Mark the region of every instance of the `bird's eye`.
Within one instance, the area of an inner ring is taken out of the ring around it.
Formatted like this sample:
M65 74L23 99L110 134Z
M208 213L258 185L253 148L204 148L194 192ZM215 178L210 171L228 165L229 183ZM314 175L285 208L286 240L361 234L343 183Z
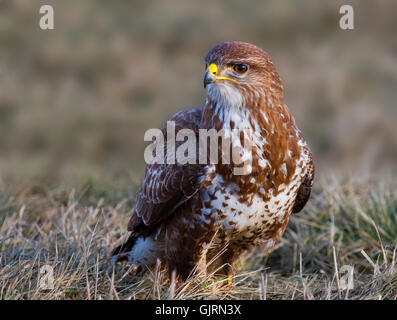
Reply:
M241 74L245 73L248 69L248 67L246 65L242 64L235 64L237 65L233 65L232 69L236 72L240 74Z

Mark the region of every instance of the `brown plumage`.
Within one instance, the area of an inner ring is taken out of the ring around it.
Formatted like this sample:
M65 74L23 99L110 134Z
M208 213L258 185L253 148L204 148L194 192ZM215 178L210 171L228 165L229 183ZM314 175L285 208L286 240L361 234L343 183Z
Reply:
M283 100L283 88L277 72L269 56L260 48L244 42L225 42L214 47L206 56L205 86L209 87L205 107L179 112L171 118L176 123L176 132L185 128L193 130L198 138L200 129L226 130L233 139L232 149L243 155L247 153L250 163L242 174L237 175L234 170L239 165L222 163L222 149L219 144L218 165L208 161L204 164L152 164L146 166L145 173L137 198L135 210L128 225L131 234L128 241L114 250L113 254L116 260L126 260L139 267L149 266L155 263L157 258L166 262L171 273L174 269L184 280L203 256L207 262L219 255L210 266L211 270L227 275L232 272L233 264L244 251L255 245L262 245L267 252L279 241L284 232L291 214L301 211L310 195L314 174L314 170L311 152ZM240 132L247 133L252 145L251 151L245 148L245 136ZM239 134L233 136L232 129L239 130ZM200 148L196 148L198 158ZM183 142L176 142L177 147Z

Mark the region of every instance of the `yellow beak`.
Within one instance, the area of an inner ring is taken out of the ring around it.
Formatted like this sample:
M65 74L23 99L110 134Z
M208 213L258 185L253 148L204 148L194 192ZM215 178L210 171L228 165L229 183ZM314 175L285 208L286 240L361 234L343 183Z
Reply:
M218 76L218 68L216 64L214 63L212 63L208 68L205 74L204 81L204 87L211 83L214 83L220 80L225 80L236 81L235 79L227 78L229 77Z

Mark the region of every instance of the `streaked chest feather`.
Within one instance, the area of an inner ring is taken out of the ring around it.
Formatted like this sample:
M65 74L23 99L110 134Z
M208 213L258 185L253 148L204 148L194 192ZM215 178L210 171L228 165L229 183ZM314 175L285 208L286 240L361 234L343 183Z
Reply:
M295 179L291 181L288 185L280 185L278 190L266 190L258 185L258 192L248 193L243 200L238 185L233 183L224 184L221 176L217 175L210 186L208 188L201 190L200 197L202 203L201 214L202 223L209 223L216 220L216 226L224 231L227 236L231 236L236 233L245 234L249 237L254 235L261 236L265 235L274 225L283 225L286 219L288 219L293 205L300 182L300 174L297 174Z

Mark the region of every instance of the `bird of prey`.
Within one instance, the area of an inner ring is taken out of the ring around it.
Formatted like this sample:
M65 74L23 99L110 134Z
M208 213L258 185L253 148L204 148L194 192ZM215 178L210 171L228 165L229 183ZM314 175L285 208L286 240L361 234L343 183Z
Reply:
M179 112L172 117L176 131L187 128L193 131L198 138L201 129L229 130L236 129L242 132L251 132L251 151L249 158L251 164L243 174L234 174L235 163L196 163L155 163L147 165L142 182L136 198L136 206L127 228L131 233L127 241L112 252L113 261L126 261L139 268L151 267L158 259L167 264L170 274L175 271L179 279L186 280L202 259L207 262L208 271L231 277L234 271L234 264L245 251L255 246L262 246L265 252L270 252L283 235L291 215L302 210L310 196L314 175L312 154L302 134L284 102L282 83L269 55L259 47L245 42L233 41L218 44L207 53L205 60L204 87L208 89L205 107ZM244 154L242 135L231 135L235 141L232 147Z

